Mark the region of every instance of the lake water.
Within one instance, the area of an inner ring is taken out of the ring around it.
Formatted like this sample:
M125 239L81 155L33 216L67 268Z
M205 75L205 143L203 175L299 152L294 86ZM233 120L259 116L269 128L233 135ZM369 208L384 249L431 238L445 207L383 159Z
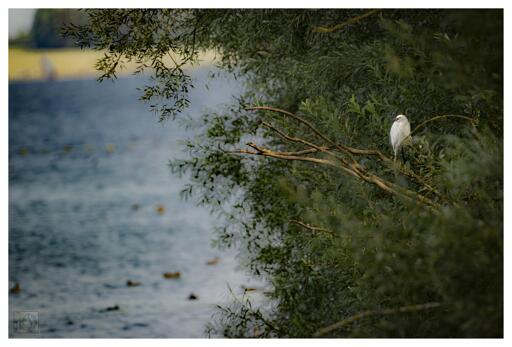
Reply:
M15 337L202 337L216 304L226 304L232 300L228 285L237 293L242 291L241 286L255 283L238 269L233 251L220 251L211 246L216 219L192 201L183 202L178 193L187 181L171 175L168 165L169 158L184 157L178 141L192 135L171 122L159 124L156 117L139 101L137 88L145 82L139 78L122 78L115 83L107 82L100 84L93 80L9 83L9 284L12 289L18 282L22 291L9 294L9 335ZM239 85L232 81L220 80L212 82L208 90L200 86L192 92L190 114L194 115L230 102L232 95L238 93ZM193 74L199 81L206 80L208 69L202 67ZM162 273L181 271L180 279L164 279ZM139 286L127 287L127 280L141 282ZM214 265L207 265L208 261L216 257L221 261ZM198 300L188 300L191 292L198 296ZM30 318L29 328L19 320Z

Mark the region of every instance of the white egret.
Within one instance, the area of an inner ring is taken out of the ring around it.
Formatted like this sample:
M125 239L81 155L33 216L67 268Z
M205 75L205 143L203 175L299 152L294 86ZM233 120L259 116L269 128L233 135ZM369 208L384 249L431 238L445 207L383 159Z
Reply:
M409 137L411 132L410 125L409 121L405 115L397 115L394 122L392 125L390 132L390 141L394 152L394 156L395 160L399 149L403 142Z

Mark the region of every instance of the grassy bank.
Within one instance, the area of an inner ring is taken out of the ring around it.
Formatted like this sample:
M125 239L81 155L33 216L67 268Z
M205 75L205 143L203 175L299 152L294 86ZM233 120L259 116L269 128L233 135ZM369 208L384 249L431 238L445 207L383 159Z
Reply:
M51 65L54 72L54 78L59 79L86 78L85 77L95 78L100 75L94 68L96 61L103 56L103 52L91 50L82 50L75 48L54 49L42 50L33 50L9 47L9 81L30 80L40 80L46 78L43 65L47 64ZM120 72L123 74L131 74L135 69L135 63L125 63L126 68ZM214 54L209 52L202 55L201 60L212 63Z
M44 78L43 67L43 60L47 58L54 68L56 78L74 78L92 76L98 75L94 68L95 61L102 56L100 52L90 50L68 49L34 50L29 50L17 48L9 48L9 80L38 80Z

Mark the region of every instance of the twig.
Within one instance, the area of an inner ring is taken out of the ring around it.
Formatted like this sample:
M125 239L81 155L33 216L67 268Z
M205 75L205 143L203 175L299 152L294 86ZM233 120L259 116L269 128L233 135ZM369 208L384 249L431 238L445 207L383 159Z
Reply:
M324 33L326 33L333 32L351 24L355 23L365 18L377 13L381 11L380 9L375 9L377 10L371 10L361 15L352 18L342 23L336 25L332 27L317 27L313 28L313 32Z
M383 161L391 163L392 161L381 153L380 151L374 150L368 150L352 148L342 144L336 143L320 134L320 132L318 131L309 124L308 126L321 136L325 140L331 143L331 145L327 147L321 147L300 138L290 136L286 134L272 125L266 122L262 122L262 125L276 132L282 137L287 140L292 142L301 143L313 148L318 152L319 151L332 154L342 161L348 165L348 163L343 159L329 152L330 149L341 148L346 152L357 155L368 155L377 156ZM296 119L301 119L296 116L295 115ZM307 123L304 119L302 122Z
M335 162L325 159L316 158L300 156L292 155L288 155L281 152L275 151L265 148L259 146L253 143L247 143L246 145L256 150L258 152L253 152L241 150L238 152L244 152L248 154L253 154L266 156L276 158L288 160L294 160L311 162L330 166L340 168ZM350 174L356 175L354 172ZM346 168L342 168L347 171Z
M320 151L314 148L308 148L310 149L308 149L298 151L282 152L278 152L283 155L294 156L299 156L308 154L312 154L320 152ZM230 151L221 149L224 153L233 154L242 154L240 153L247 154L260 154L260 153L243 150L232 150ZM326 149L328 148L326 147L322 147Z
M315 337L319 337L329 333L344 326L354 322L370 316L381 315L389 315L401 313L412 312L431 309L436 308L444 304L437 302L430 302L428 303L403 306L398 308L393 308L378 310L369 310L363 311L355 315L323 328L319 329L313 336Z
M335 142L324 135L311 124L311 123L304 119L288 111L272 107L266 106L254 106L246 108L246 110L264 110L271 111L283 114L292 118L303 124L319 137L328 143L333 146L341 152L345 152L349 156L352 161L352 166L357 168L361 168L359 164L355 161L350 152L346 146ZM346 165L350 165L349 164L345 162Z
M168 52L168 55L171 59L175 65L175 69L172 70L176 70L178 69L186 63L184 62L183 62L179 64L176 61L172 55L173 51L172 50Z
M311 148L299 151L289 152L282 152L283 154L290 155L299 155L312 154L316 153L321 152L324 150L328 150L330 148L328 147L318 147L321 149Z
M261 147L253 143L247 143L246 145L256 150L257 151L252 151L241 149L236 150L232 151L226 151L226 153L235 154L242 154L259 155L271 157L280 159L289 160L305 161L320 164L326 165L339 168L339 166L334 162L329 160L309 157L301 156L295 154L299 152L283 152L275 151Z
M335 154L327 149L327 147L321 147L314 144L310 142L300 138L290 136L286 134L272 125L262 121L262 125L274 131L280 135L280 136L289 141L303 144L308 146L314 149L318 152L322 152L332 156L340 161L345 167L349 167L350 165L347 160Z
M467 116L457 115L442 115L440 116L436 116L425 121L420 124L414 128L414 129L411 133L411 135L417 131L418 129L422 127L428 123L439 119L452 117L454 118L458 118L465 119L469 121L474 125L476 121L476 119Z
M295 220L291 220L288 222L301 226L314 232L323 232L329 234L331 237L334 233L334 232L328 229L323 228L319 227L312 226L301 221Z
M266 127L272 130L282 137L283 138L289 141L303 144L309 147L312 149L316 150L316 152L324 152L328 151L327 147L321 147L314 144L310 142L300 138L290 136L286 134L282 131L270 124L266 122L262 122L261 124Z
M271 111L283 114L288 116L294 119L307 126L311 130L318 136L324 140L332 145L336 146L336 143L328 138L315 128L312 124L300 117L288 111L272 107L266 106L252 106L245 109L249 111L252 110L264 110Z

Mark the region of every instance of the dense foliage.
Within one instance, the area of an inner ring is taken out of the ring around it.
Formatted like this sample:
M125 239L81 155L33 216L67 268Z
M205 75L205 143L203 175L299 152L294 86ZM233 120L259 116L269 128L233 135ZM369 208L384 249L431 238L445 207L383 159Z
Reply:
M132 60L152 72L152 83L145 88L142 96L163 119L178 117L188 104L187 92L192 82L183 64L196 61L202 48L217 51L219 67L246 80L246 93L225 112L205 115L198 136L187 145L191 159L171 162L174 172L190 174L194 183L184 189L184 196L191 195L225 216L226 224L218 228L218 244L240 248L249 270L271 282L271 309L259 310L246 297L223 309L210 330L228 336L289 337L498 337L503 335L503 11L494 10L90 10L90 25L68 27L65 31L81 45L106 50L105 58L96 65L105 77L112 77L125 60ZM407 114L413 129L412 142L403 148L403 158L393 161L388 135L393 119L399 113ZM175 56L173 64L167 64L166 55Z

